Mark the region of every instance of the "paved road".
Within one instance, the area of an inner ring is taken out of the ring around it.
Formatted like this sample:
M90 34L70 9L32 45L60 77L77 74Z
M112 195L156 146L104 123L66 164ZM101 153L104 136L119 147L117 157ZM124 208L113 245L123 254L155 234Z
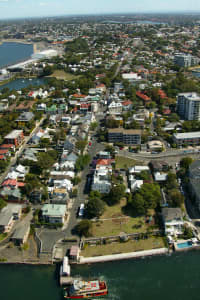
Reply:
M166 152L162 152L158 154L151 154L150 152L144 153L132 153L128 151L124 150L119 150L119 155L121 156L125 156L129 158L138 159L150 159L148 160L155 159L164 159L169 157L173 157L178 156L176 157L183 156L200 155L196 150L190 152L190 151L179 149L175 150L167 150Z
M78 208L79 208L81 203L84 203L87 199L89 190L87 190L87 176L90 172L90 166L88 165L89 166L85 167L81 174L81 182L78 186L78 193L77 197L73 200L72 206L70 210L69 220L67 225L63 230L43 229L38 232L40 239L41 237L42 243L42 250L45 252L52 252L54 246L58 241L58 245L60 245L59 241L64 239L77 238L73 233L74 228L81 219L77 218L77 214ZM95 137L93 137L92 140L92 144L90 147L88 152L91 158L92 159L100 151L104 150L104 146L102 144L98 143ZM99 121L102 116L100 116L96 119ZM67 243L69 249L71 243ZM63 245L63 248L66 248L66 245Z

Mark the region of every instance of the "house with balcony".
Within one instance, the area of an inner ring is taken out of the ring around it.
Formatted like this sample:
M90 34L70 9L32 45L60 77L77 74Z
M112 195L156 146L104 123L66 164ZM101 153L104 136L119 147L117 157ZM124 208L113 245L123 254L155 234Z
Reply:
M177 236L182 234L183 232L183 224L184 226L183 216L182 212L180 208L170 208L164 207L166 208L162 208L162 217L166 235Z

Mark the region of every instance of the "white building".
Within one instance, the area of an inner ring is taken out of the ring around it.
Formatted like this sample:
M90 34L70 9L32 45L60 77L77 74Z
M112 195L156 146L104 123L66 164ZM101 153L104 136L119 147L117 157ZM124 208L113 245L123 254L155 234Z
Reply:
M105 166L98 166L98 169L96 169L93 178L92 187L91 189L99 192L104 194L105 193L109 193L111 188L111 184L110 179L111 171Z
M121 103L119 102L114 102L114 101L110 103L108 107L110 115L111 114L121 114L122 112L122 108L123 108Z
M177 99L177 111L181 118L185 120L200 120L200 96L195 92L191 92L193 93L182 93L178 94Z

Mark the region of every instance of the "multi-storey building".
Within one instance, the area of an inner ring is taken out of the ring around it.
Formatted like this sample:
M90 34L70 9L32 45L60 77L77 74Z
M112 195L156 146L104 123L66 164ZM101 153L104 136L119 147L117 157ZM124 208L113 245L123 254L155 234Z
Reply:
M192 145L190 146L199 145L200 143L200 132L189 132L187 133L177 133L173 135L173 139L175 143L178 147L180 147L184 145Z
M141 143L141 137L142 131L140 130L134 130L130 129L126 130L121 128L116 128L114 129L109 129L108 132L108 141L112 143L119 142L121 142L128 145L140 145Z
M181 118L185 120L200 120L200 96L195 92L191 92L193 93L182 93L178 94L177 99L177 111Z
M175 64L180 66L181 67L188 67L196 65L199 63L199 58L193 56L189 54L188 55L180 53L176 53L178 54L175 54L174 58L174 62Z

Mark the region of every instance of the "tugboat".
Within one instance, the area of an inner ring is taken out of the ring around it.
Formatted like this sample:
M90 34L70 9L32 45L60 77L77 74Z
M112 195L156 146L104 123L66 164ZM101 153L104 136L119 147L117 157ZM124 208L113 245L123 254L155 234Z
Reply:
M107 295L108 293L107 285L106 285L105 281L95 280L89 281L85 281L81 279L74 279L71 285L68 287L64 289L64 298L69 299L80 299L85 298L102 297Z

